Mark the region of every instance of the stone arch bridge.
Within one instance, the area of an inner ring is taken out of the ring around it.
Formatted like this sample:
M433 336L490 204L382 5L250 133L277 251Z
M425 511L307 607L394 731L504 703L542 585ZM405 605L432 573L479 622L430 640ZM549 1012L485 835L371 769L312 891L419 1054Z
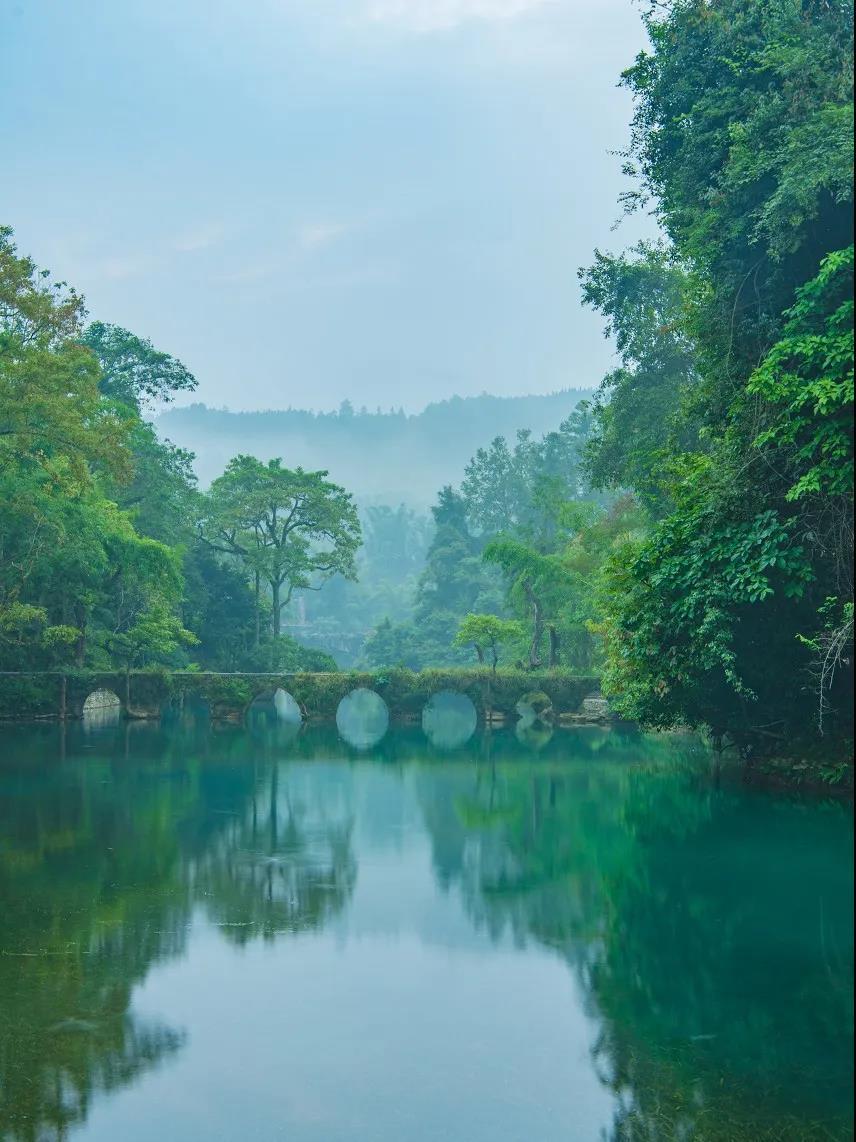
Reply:
M189 671L118 671L0 672L0 720L81 719L85 700L96 691L109 691L119 698L123 718L158 719L166 708L190 702L205 702L213 720L241 721L255 699L272 697L277 688L292 694L307 720L332 720L343 697L358 687L373 689L383 697L394 721L417 720L430 696L450 689L470 696L481 720L500 720L514 716L517 704L525 694L538 693L558 718L599 720L606 710L596 710L599 693L598 678L559 671L526 672L517 670L461 669L414 671L398 669L372 672L350 671L331 673L224 674Z

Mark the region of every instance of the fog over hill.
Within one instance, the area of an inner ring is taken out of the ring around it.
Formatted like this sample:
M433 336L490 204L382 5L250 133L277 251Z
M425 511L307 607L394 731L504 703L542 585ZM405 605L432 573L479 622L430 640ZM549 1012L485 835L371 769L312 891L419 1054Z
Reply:
M414 508L427 508L443 485L460 482L466 464L476 450L500 435L512 440L519 429L530 428L536 437L556 428L581 400L591 396L590 390L571 389L545 395L512 397L482 396L450 399L428 405L420 414L407 415L402 411L357 411L346 401L336 413L315 413L298 409L239 412L210 408L200 403L168 409L156 420L159 434L196 454L195 468L203 487L221 473L231 457L244 452L265 460L280 456L289 467L324 468L363 503L405 503Z

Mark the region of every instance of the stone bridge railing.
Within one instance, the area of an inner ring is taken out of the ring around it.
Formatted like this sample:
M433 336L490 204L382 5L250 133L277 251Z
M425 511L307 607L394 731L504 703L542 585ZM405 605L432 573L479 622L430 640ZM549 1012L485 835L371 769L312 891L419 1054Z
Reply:
M203 701L215 720L241 720L254 700L271 697L280 688L293 696L306 719L333 720L340 701L353 689L363 687L374 690L385 700L392 720L406 721L418 719L427 700L445 689L465 694L472 700L481 719L512 717L522 696L536 692L546 699L557 717L584 716L584 702L591 712L591 698L600 692L596 676L578 676L562 670L533 672L499 669L435 669L418 672L398 669L372 672L352 671L333 673L236 674L154 671L110 672L81 671L0 673L0 720L81 719L87 698L96 691L108 691L117 697L126 718L159 718L166 708Z

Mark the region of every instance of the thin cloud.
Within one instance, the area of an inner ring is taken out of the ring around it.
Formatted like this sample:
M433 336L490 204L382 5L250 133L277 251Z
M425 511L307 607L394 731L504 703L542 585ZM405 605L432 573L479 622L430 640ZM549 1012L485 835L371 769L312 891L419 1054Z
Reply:
M238 284L262 280L280 272L283 267L278 263L252 263L242 267L213 274L209 280L229 284Z
M552 0L371 0L368 9L369 18L377 22L396 25L414 32L425 33L449 30L471 21L494 22L504 22L523 16L552 2Z
M177 236L173 243L173 247L176 252L185 253L199 252L210 248L220 243L224 235L224 229L221 223L207 223L190 228Z
M305 224L299 227L296 234L297 245L304 250L312 250L327 246L336 241L347 232L347 228L344 224L333 222L319 222Z
M98 261L93 268L94 276L107 280L116 281L127 279L143 275L150 272L156 264L156 259L146 256L128 255L130 256L114 256Z

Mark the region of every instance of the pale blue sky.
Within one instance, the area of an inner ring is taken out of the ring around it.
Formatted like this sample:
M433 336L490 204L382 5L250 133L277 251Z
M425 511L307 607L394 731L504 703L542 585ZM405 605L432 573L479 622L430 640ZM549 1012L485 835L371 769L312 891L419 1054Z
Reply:
M618 249L651 227L642 219L610 232L623 182L616 150L626 144L631 102L616 80L645 42L634 0L0 0L0 126L3 138L0 219L14 227L20 249L84 291L92 316L129 327L182 359L199 377L199 400L232 408L335 407L346 396L359 405L403 405L411 411L452 393L533 393L596 384L612 359L597 317L580 309L576 267L590 260L594 245Z

